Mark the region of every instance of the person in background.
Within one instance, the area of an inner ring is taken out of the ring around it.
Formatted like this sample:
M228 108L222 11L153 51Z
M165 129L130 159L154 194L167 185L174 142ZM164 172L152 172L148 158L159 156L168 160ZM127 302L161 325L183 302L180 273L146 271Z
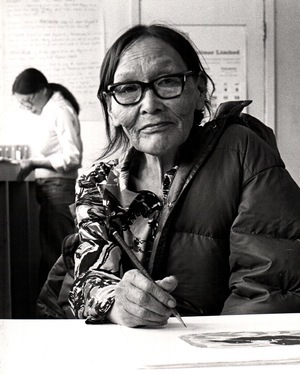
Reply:
M75 183L82 160L82 142L80 132L79 112L80 108L74 96L62 85L54 83L49 83L43 73L32 67L21 72L16 78L12 87L12 93L23 109L30 111L34 114L40 116L40 123L37 134L32 135L38 140L39 150L28 159L20 160L20 171L18 175L18 181L24 180L31 172L35 170L36 197L40 207L40 233L41 255L39 278L39 289L43 285L51 268L61 253L62 240L68 235L75 232L74 218L71 214L69 206L75 202Z
M74 283L69 295L69 302L76 317L85 319L89 322L111 322L131 327L165 325L174 306L182 316L199 315L300 312L300 190L285 168L278 151L273 133L257 119L240 111L251 101L244 101L223 103L214 117L204 120L210 112L214 84L202 66L199 55L187 37L174 29L161 25L137 25L120 36L108 51L102 63L98 96L104 110L107 131L110 142L102 158L85 174L78 178L76 192L76 215L79 237L79 243L75 253L75 270ZM156 282L151 281L132 265L115 233L119 234ZM116 150L122 156L117 160L103 161Z

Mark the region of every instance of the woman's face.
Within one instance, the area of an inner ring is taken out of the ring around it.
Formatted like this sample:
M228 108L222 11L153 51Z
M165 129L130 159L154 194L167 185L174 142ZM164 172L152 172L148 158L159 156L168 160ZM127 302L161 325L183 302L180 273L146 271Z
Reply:
M28 110L34 114L39 115L41 115L43 108L48 100L48 93L46 88L44 88L35 93L27 95L23 94L15 93L14 95L17 100L22 108Z
M188 137L193 124L194 114L196 109L200 110L204 107L205 93L206 88L201 78L188 76L181 96L173 99L161 99L150 89L146 90L141 101L137 104L127 106L119 105L111 95L107 97L108 110L111 122L115 126L121 126L135 148L140 151L159 157L171 152L175 153L180 145L185 142ZM123 53L114 76L114 83L120 83L132 81L148 82L164 75L182 73L189 71L182 58L173 47L157 38L145 38L137 41Z

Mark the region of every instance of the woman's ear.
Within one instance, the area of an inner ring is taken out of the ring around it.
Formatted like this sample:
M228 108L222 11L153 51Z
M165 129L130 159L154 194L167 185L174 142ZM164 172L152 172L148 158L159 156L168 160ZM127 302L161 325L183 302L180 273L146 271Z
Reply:
M199 95L197 103L197 110L202 110L204 106L207 92L207 82L206 77L203 76L202 72L200 72L197 78L197 87L199 91Z
M115 116L114 116L112 108L112 99L110 95L106 95L105 99L106 101L107 108L107 112L109 117L110 123L112 126L117 127L121 125Z

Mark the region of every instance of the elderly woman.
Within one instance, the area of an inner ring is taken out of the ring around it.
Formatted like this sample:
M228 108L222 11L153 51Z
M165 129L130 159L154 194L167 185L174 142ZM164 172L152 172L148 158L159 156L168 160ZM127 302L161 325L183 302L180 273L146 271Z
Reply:
M219 110L216 118L203 125L204 114L210 107L209 83L213 88L213 83L205 71L193 46L181 33L160 25L138 25L125 32L108 51L102 65L99 97L104 110L110 142L104 156L123 150L122 156L118 161L100 162L78 180L76 206L80 244L75 255L75 281L69 297L75 316L97 322L107 321L132 327L165 325L174 307L183 315L202 315L291 312L300 312L300 190L286 170L267 128L256 120L253 131L247 125L252 118L248 115L238 115L248 102L228 103ZM112 234L118 232L156 282L152 282L133 266Z

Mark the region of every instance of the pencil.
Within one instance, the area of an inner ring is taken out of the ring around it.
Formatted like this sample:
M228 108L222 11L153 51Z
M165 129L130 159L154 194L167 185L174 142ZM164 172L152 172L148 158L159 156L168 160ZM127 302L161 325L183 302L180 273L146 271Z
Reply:
M113 234L118 243L127 254L137 269L147 278L151 281L155 283L155 282L150 275L146 269L145 269L131 249L125 242L122 238L118 233L117 231L114 231ZM173 312L172 313L178 320L182 325L186 327L186 325L182 319L180 315L175 308L171 308L169 309Z

